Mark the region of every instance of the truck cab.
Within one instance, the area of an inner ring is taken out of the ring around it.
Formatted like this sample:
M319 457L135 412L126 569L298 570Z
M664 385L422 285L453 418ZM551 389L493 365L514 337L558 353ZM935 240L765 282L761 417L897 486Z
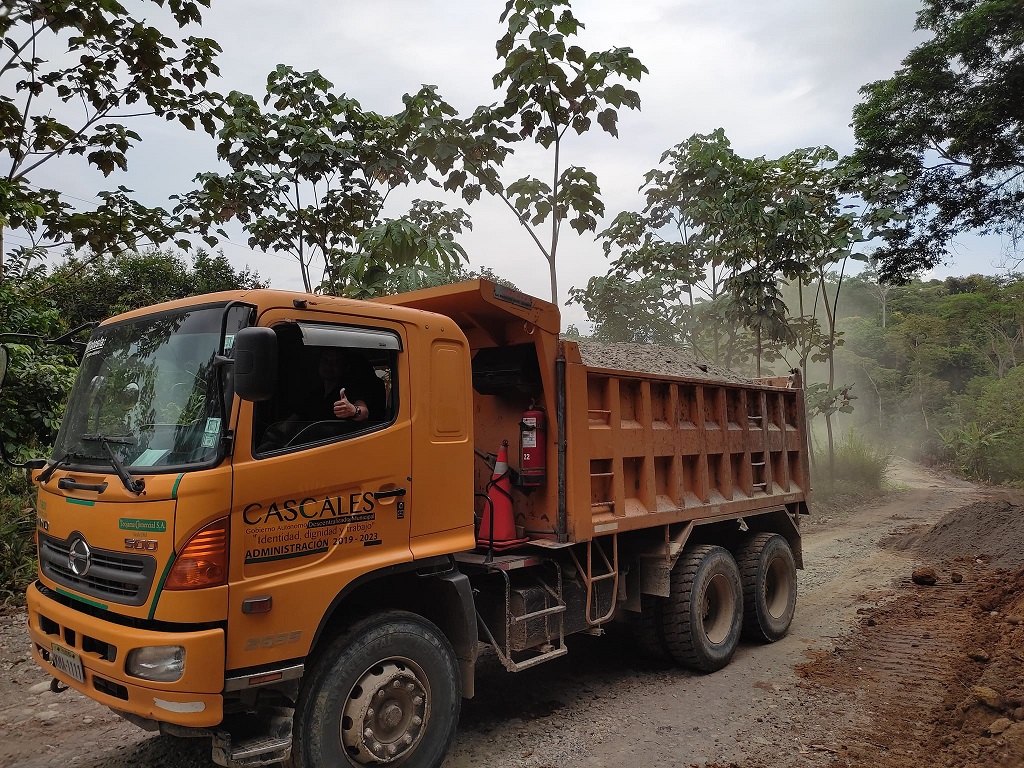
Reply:
M268 290L184 300L118 317L96 328L84 351L79 375L49 465L36 475L40 578L27 591L33 657L61 681L136 719L192 727L217 726L258 682L298 680L307 654L332 619L335 605L377 575L449 567L449 554L474 547L470 377L466 336L448 319L392 306ZM251 362L237 340L257 329L271 336L274 357L261 363L274 374L259 400L242 400L233 391L238 368ZM327 355L341 357L342 382L369 411L364 419L339 419L318 405L340 394L323 391L318 362Z

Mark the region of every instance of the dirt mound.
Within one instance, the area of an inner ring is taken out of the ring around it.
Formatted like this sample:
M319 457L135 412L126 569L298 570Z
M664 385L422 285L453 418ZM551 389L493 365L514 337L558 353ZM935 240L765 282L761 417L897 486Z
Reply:
M968 652L968 656L981 671L967 691L951 691L945 703L945 715L938 722L933 733L946 759L941 765L960 766L985 765L1014 767L1024 765L1024 659L1020 654L1024 644L1024 568L1014 573L997 572L984 578L974 593L974 618L980 630L986 630L976 648Z
M972 560L980 559L997 568L1016 568L1024 566L1024 500L1023 495L1007 493L949 512L927 532L912 529L896 534L885 545L898 550L910 551L925 561L948 561L965 558Z
M839 691L869 705L836 735L831 766L871 765L875 768L905 768L909 765L928 765L937 768L1018 768L1024 764L1024 586L1024 571L992 571L976 567L967 572L965 583L922 587L907 580L901 584L893 601L862 612L861 630L849 644L801 666L797 671L812 691Z

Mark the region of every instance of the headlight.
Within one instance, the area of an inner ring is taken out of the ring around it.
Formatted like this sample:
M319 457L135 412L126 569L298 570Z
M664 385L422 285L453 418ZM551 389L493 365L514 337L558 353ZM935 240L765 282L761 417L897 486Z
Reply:
M134 649L129 653L126 663L126 671L129 675L150 681L167 682L174 682L182 678L185 666L185 649L180 646L159 646Z

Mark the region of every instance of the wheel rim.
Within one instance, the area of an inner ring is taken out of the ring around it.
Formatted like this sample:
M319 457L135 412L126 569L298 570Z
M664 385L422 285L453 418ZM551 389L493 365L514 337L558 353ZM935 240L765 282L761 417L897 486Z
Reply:
M705 633L710 642L717 645L726 641L730 634L735 613L736 604L735 597L729 580L724 574L716 574L707 585L704 596L701 612L702 621Z
M429 686L425 675L419 666L404 658L392 658L378 663L366 670L351 689L341 716L341 730L343 746L351 761L357 765L378 764L398 764L411 754L422 739L429 716Z
M768 613L775 619L783 618L788 612L792 582L791 573L784 558L776 557L771 560L765 573L765 606Z

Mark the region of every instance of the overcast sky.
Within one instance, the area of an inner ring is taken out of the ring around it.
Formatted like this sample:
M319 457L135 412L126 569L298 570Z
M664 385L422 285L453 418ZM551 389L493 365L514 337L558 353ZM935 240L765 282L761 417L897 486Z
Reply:
M863 84L890 76L910 49L925 38L913 29L918 0L635 0L576 0L573 13L585 24L578 43L589 51L628 45L651 72L633 87L643 100L641 112L620 111L618 140L596 130L582 138L570 133L563 155L564 163L584 166L598 175L608 216L642 205L637 190L646 171L656 166L661 152L695 134L721 127L741 155L777 157L799 147L828 144L843 154L852 150L851 112ZM392 115L401 109L401 97L425 83L437 85L442 95L462 111L500 100L490 81L498 67L493 44L505 29L498 21L505 0L213 0L200 34L216 39L224 50L219 59L222 79L210 85L223 93L236 88L258 96L264 92L266 74L281 62L303 71L316 69L366 108ZM214 142L203 134L190 134L173 124L151 123L137 127L144 142L129 155L129 174L113 180L133 188L147 203L167 205L167 196L190 188L193 175L216 167ZM486 265L533 295L549 296L546 262L504 206L486 199L469 208L475 231L461 240L475 269ZM569 287L582 285L608 268L599 244L565 227L560 245L559 286L563 301ZM241 233L222 249L237 266L249 265L279 288L302 289L297 264L287 256L251 253ZM954 265L935 271L937 275L995 271L1000 251L999 241L968 239L958 247ZM39 180L87 197L101 187L101 178L86 175ZM544 157L525 152L504 178L530 174L546 179L550 173ZM563 308L563 325L584 319L578 307Z

